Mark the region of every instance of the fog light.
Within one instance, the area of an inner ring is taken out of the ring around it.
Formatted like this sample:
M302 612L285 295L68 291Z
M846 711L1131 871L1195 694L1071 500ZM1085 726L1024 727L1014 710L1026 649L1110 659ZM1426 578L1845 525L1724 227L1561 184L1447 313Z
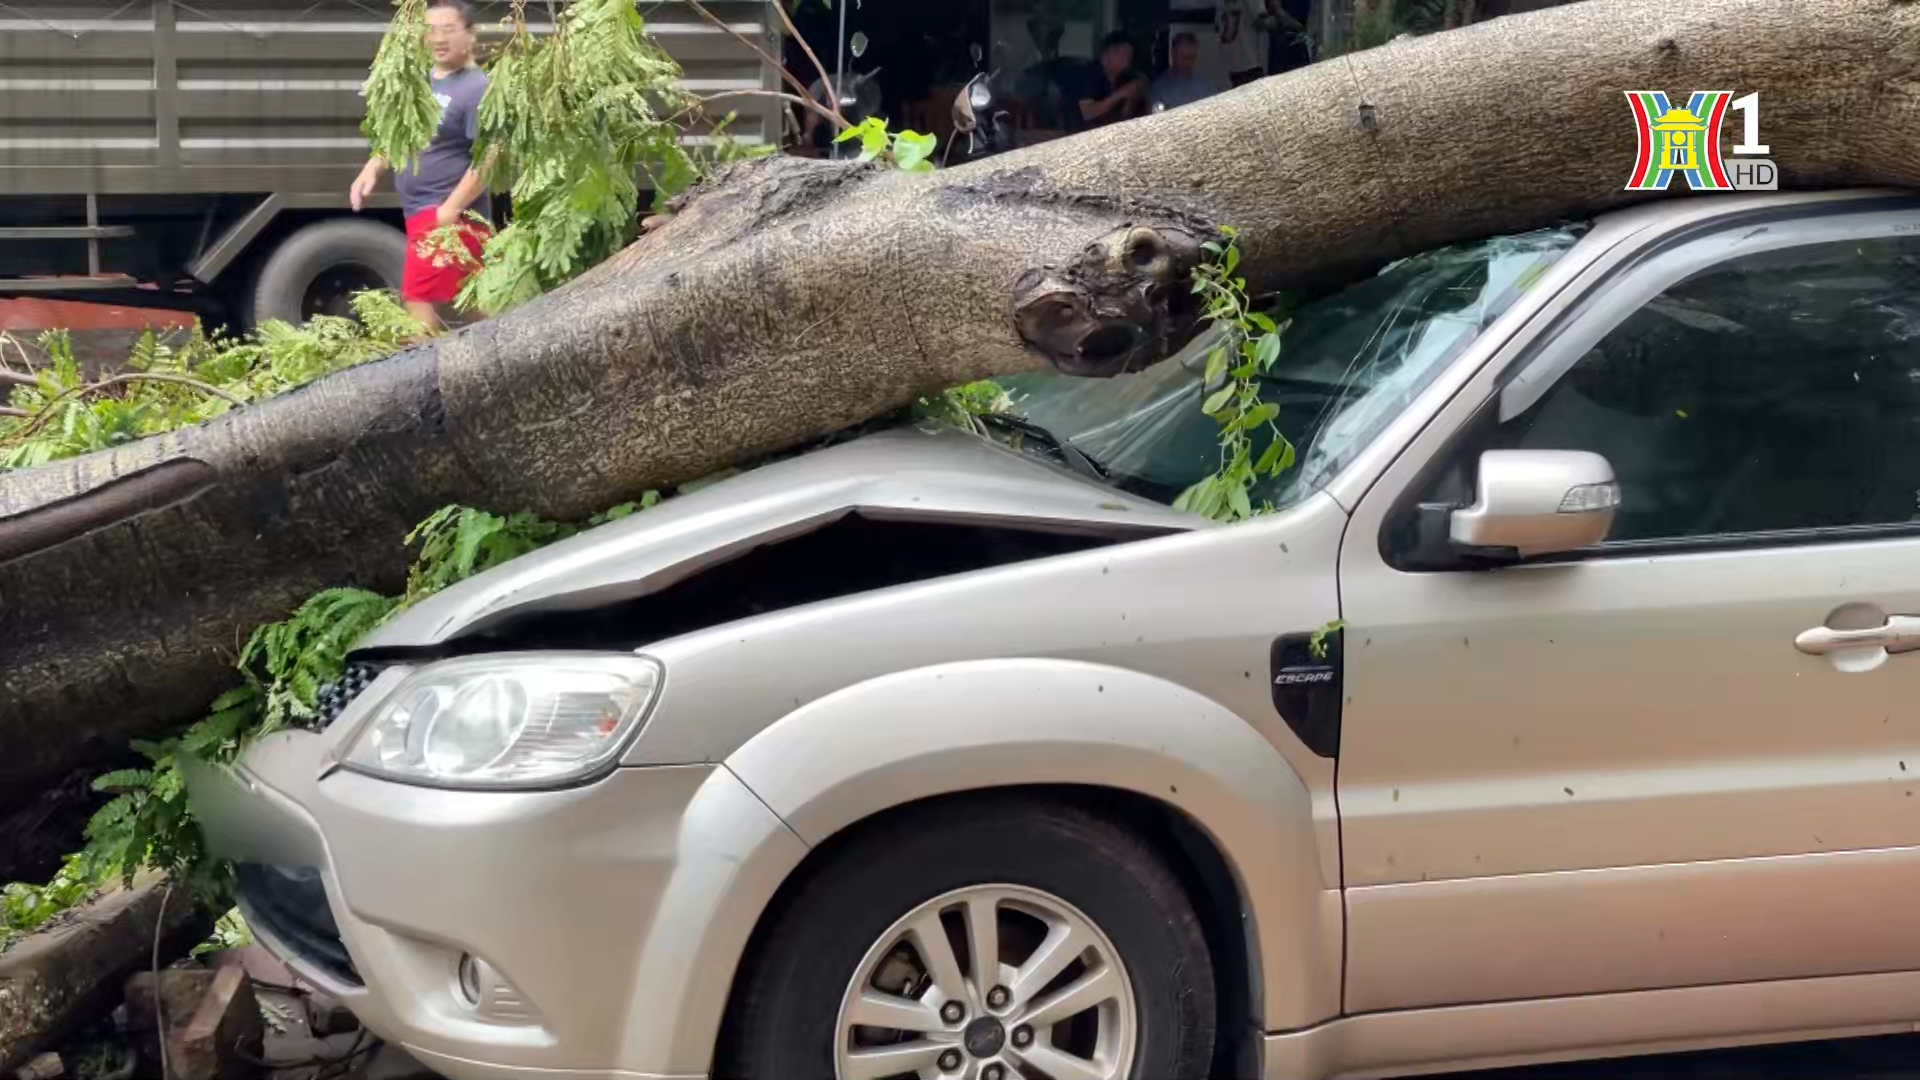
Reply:
M482 987L480 971L480 962L470 954L462 953L457 963L457 974L459 989L468 1004L477 1007L482 1000Z

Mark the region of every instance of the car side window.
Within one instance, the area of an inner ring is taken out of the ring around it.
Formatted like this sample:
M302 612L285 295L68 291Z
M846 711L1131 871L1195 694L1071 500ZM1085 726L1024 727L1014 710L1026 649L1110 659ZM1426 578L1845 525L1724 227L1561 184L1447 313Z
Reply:
M1620 484L1622 501L1609 542L1666 540L1854 526L1920 523L1920 237L1897 236L1810 244L1734 258L1681 280L1612 329L1526 412L1502 425L1494 443L1504 448L1590 450L1608 457Z

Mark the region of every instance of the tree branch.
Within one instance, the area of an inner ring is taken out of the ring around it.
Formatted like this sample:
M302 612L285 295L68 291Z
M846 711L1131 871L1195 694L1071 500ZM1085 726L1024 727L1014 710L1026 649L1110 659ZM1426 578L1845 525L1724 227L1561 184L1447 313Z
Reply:
M780 18L788 34L795 39L814 66L822 84L826 88L828 97L837 114L839 101L839 90L833 77L828 75L824 66L791 19L782 3L776 2L772 6Z
M757 55L775 71L802 96L811 99L810 90L787 70L782 62L771 55L762 47L738 32L716 16L699 0L687 0L688 5L707 21L731 36ZM837 94L829 93L830 103L824 108L831 120L841 128L847 128L852 126L839 111L837 105ZM823 70L823 82L831 91L832 85L831 80L825 78ZM791 25L782 10L782 19ZM806 48L803 38L800 43ZM808 56L813 55L808 48Z
M693 98L695 103L677 114L671 119L676 119L709 102L737 96L770 97L794 103L812 111L833 123L843 123L842 118L831 112L809 97L804 97L779 91L757 90L730 90Z
M158 381L189 386L213 396L219 397L236 406L245 406L246 401L220 388L191 377L161 373L124 373L81 386L71 387L50 399L34 414L20 414L28 417L28 423L8 438L7 443L18 443L38 432L54 414L56 406L73 396L99 392L112 386L139 381Z

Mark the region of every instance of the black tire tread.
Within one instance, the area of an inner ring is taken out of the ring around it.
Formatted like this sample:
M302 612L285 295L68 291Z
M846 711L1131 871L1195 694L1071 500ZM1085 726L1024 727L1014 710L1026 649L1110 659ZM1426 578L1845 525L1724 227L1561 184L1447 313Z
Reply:
M1216 1026L1213 972L1201 925L1183 886L1150 846L1100 815L1042 796L1016 795L983 799L940 800L902 810L865 827L802 885L766 932L763 946L739 975L715 1064L719 1080L795 1080L832 1075L830 1044L801 1045L803 1032L831 1031L839 995L858 958L887 925L923 900L966 884L1002 878L1045 889L1077 905L1107 932L1125 959L1129 950L1168 953L1140 966L1171 974L1174 993L1149 993L1137 970L1131 970L1142 1014L1157 1006L1157 1018L1142 1016L1142 1045L1136 1062L1151 1080L1200 1080L1210 1065ZM822 1024L822 997L832 1000Z
M276 318L296 325L301 321L299 309L307 287L323 269L344 261L370 266L398 291L406 249L405 233L380 220L357 218L333 218L303 227L286 237L269 253L256 276L251 298L250 321L255 325Z

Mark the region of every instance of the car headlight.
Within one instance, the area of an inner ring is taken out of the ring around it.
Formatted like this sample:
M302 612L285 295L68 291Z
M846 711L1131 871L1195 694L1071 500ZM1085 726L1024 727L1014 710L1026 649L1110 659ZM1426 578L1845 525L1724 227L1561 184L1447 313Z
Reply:
M443 661L420 668L381 701L355 735L341 762L344 767L405 782L457 788L507 788L546 787L583 778L610 764L642 722L661 682L659 663L639 656L550 654L488 655Z

